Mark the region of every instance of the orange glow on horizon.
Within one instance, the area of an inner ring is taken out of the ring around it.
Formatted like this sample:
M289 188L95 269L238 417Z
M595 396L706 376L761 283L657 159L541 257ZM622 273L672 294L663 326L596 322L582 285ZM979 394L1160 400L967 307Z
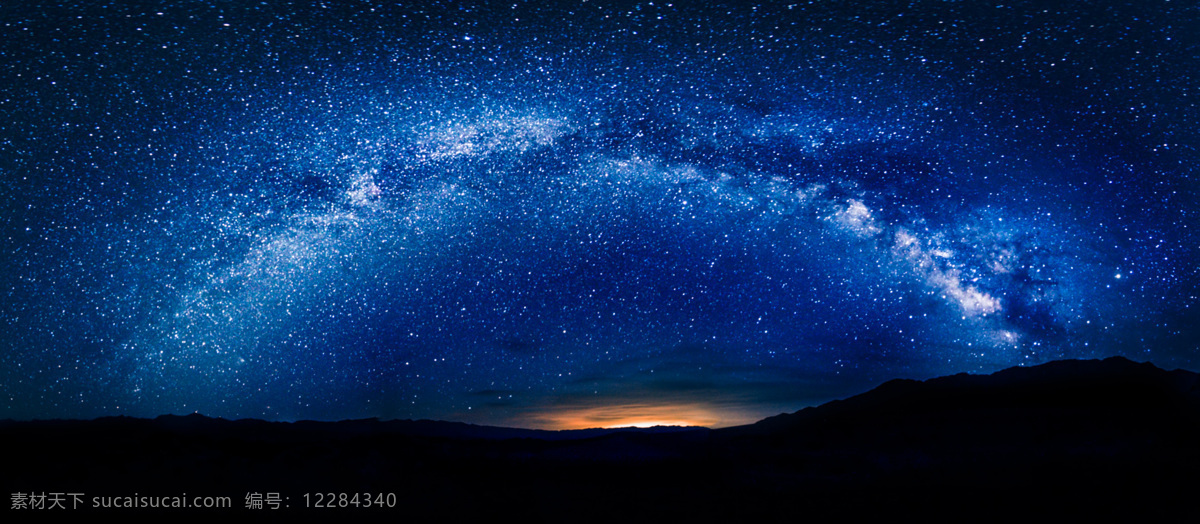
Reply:
M588 405L562 406L554 410L529 416L525 422L532 427L555 430L601 428L672 426L702 426L712 428L752 423L757 420L756 416L730 406L718 406L700 402L670 404L630 403L607 405Z

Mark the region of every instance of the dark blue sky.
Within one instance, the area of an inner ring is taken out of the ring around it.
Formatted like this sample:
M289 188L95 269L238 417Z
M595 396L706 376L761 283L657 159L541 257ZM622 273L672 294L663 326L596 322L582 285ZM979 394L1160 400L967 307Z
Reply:
M989 371L1057 359L1122 355L1168 367L1200 368L1197 260L1200 9L1187 2L812 2L679 7L668 3L450 3L251 6L238 2L0 7L0 243L0 417L35 418L184 413L275 419L429 418L541 428L663 422L730 425L856 393L887 379Z

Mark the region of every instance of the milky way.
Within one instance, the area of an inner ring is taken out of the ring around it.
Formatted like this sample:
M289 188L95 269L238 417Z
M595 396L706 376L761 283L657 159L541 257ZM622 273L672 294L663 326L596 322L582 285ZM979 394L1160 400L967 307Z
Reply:
M1200 367L1196 183L1200 10L1186 2L1090 3L917 1L907 5L831 2L684 7L663 3L339 5L319 6L179 3L162 7L45 5L0 7L0 153L3 250L0 305L3 417L36 418L185 413L274 419L429 418L532 427L565 427L646 421L730 425L852 394L890 378L980 372L1059 359L1122 355L1168 367Z

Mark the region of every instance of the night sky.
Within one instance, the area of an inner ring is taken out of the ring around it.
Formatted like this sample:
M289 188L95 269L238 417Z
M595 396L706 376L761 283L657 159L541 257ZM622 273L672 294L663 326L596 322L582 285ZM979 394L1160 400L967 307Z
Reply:
M728 426L854 394L890 379L984 372L1059 359L1123 356L1169 368L1200 369L1200 150L1200 8L1193 2L912 1L698 5L664 3L380 3L184 2L158 6L6 3L0 14L0 419L199 414L270 419L426 418L545 429L663 423Z

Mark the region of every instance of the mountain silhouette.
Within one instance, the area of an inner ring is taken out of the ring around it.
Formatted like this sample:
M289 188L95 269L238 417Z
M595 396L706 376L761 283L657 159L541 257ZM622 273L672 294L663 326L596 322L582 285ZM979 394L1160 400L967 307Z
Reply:
M254 511L312 512L316 494L395 494L390 507L328 507L352 518L405 518L457 520L510 516L531 520L784 520L903 515L933 518L1088 516L1164 518L1193 509L1200 482L1200 375L1184 370L1167 371L1120 357L1102 360L1057 362L981 375L957 375L921 381L895 379L861 395L731 428L638 428L550 431L490 427L450 422L361 420L289 423L207 418L202 415L0 422L0 439L8 453L1 481L7 493L83 493L89 505L93 496L180 495L230 496L232 509L137 509L165 514L244 515ZM284 502L278 510L246 510L246 496L278 492ZM84 507L79 512L118 512Z

